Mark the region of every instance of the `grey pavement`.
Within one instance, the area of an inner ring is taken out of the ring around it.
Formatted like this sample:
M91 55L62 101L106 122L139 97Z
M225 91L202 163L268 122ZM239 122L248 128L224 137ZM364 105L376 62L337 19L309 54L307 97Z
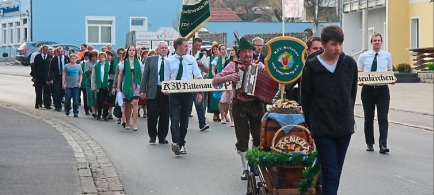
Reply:
M55 128L40 120L0 106L0 194L20 195L35 194L45 194L50 195L69 194L73 195L82 194L79 177L77 170L75 157L72 149L63 136Z
M207 132L199 132L196 115L190 119L189 131L187 137L187 155L178 157L174 156L169 145L149 145L146 129L146 119L139 118L139 132L126 131L112 121L107 122L94 120L80 113L80 118L65 117L64 113L41 109L34 112L49 116L73 125L82 130L95 140L103 149L116 169L126 194L153 194L157 195L178 194L202 194L206 195L223 194L246 194L246 182L239 180L241 167L239 158L235 150L235 138L234 129L226 125L212 122L210 115L206 116L211 129ZM342 176L339 194L360 195L370 194L374 195L393 194L403 195L414 194L433 194L433 132L392 123L390 124L389 141L390 154L386 155L379 154L377 147L375 152L366 152L365 148L362 118L356 118L358 128L353 136L348 152ZM432 85L426 84L416 84L412 85L398 84L391 87L391 116L399 111L416 118L432 112ZM3 75L7 74L24 75L28 74L28 67L18 66L0 66L0 102L32 108L34 104L34 92L28 77ZM409 121L414 125L429 125L429 119ZM396 115L397 123L408 117ZM376 139L378 139L378 131L376 126ZM401 87L408 91L403 94ZM408 105L400 105L404 101ZM394 98L402 96L404 99Z

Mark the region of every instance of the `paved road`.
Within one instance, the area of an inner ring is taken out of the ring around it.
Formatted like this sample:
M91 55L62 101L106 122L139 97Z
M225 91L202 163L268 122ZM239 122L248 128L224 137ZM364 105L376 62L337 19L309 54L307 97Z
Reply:
M73 151L64 138L55 128L40 120L0 106L0 194L42 194L53 195L66 194L77 195L81 194L80 182L77 170L75 157Z
M78 118L67 117L62 113L42 109L38 112L48 112L54 117L62 119L75 125L90 135L102 146L117 170L123 185L127 194L211 194L245 194L246 182L239 179L241 169L239 159L234 146L235 141L234 130L228 126L210 122L211 127L209 132L199 132L196 117L192 118L187 140L187 156L175 157L171 151L169 145L147 145L148 137L146 131L146 119L139 119L139 132L126 131L115 125L114 121L106 122L93 120L82 115ZM362 118L356 118L358 128L352 139L342 177L340 188L340 194L360 195L369 194L379 195L388 194L433 194L433 132L394 124L390 124L389 146L391 150L390 155L380 155L376 147L376 152L365 152ZM34 94L28 77L0 75L0 101L12 103L31 108L34 104ZM18 66L0 66L0 73L12 71L22 74L27 72L26 67ZM411 112L405 112L412 116L422 115ZM417 125L429 125L416 120ZM427 108L425 112L430 112Z

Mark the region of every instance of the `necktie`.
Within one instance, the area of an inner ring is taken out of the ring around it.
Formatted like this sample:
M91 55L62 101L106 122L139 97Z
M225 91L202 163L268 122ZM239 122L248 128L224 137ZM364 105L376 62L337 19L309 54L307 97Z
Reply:
M181 80L183 71L182 59L183 61L182 57L179 58L180 62L178 72L176 78L176 80Z
M43 60L47 59L46 58L45 54L44 56L43 54Z
M160 81L160 82L164 80L164 58L162 58L162 59L159 71Z
M62 57L59 57L59 74L61 75L63 71L63 68Z
M377 70L377 59L378 53L376 53L374 59L372 63L371 70L371 72L376 72Z

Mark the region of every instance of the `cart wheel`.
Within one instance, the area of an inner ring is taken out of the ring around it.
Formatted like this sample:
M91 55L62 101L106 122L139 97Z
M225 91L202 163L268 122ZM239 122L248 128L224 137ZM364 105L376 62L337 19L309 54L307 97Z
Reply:
M247 187L247 191L246 195L257 195L258 193L258 189L256 185L256 180L255 176L253 172L249 172L248 179Z
M265 186L261 186L259 189L259 195L267 195L267 194Z

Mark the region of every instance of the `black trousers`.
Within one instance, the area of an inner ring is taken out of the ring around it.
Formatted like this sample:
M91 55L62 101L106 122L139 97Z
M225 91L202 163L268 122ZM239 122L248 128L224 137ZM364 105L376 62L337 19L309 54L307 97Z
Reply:
M193 93L180 93L176 94L169 94L169 109L171 122L171 126L172 142L177 143L181 146L184 146L186 142L185 139L189 122L189 116L191 112L193 101Z
M62 100L65 94L65 90L62 87L62 79L55 79L52 86L53 99L54 105L55 108L60 109L62 108Z
M102 117L101 116L104 118L108 116L108 112L109 106L106 102L107 97L108 93L108 90L106 89L99 89L99 92L97 94L97 111L98 117Z
M153 99L147 99L147 120L148 134L150 138L154 138L158 137L159 140L165 140L168 133L169 125L169 97L161 92L161 86L157 86L157 93L155 98ZM158 125L158 132L157 129L157 123Z
M35 86L36 101L36 105L40 105L42 104L42 100L44 100L44 104L46 108L50 107L51 105L51 98L50 87L46 84L46 80L44 79L36 79ZM42 89L44 89L44 92L42 92Z
M87 90L86 88L82 88L80 89L83 95L84 108L85 112L86 113L90 112L89 111L89 107L91 106L88 105L87 96ZM81 100L81 97L80 98Z
M365 138L366 144L375 144L374 135L374 123L375 107L377 107L377 115L380 135L379 140L379 146L387 146L388 126L388 115L390 100L390 96L389 89L387 85L381 86L369 86L365 85L362 89L361 96L364 112L364 128Z

